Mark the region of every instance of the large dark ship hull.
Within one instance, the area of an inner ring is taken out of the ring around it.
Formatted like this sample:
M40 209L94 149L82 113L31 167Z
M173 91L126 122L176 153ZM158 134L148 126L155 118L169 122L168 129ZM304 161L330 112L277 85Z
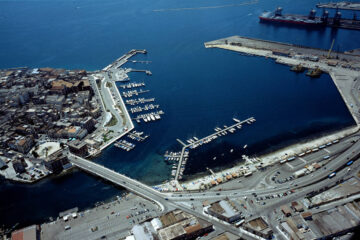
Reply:
M306 26L314 26L321 27L326 26L322 23L316 22L309 22L298 20L292 20L280 18L265 17L259 16L260 22L274 23L291 24Z

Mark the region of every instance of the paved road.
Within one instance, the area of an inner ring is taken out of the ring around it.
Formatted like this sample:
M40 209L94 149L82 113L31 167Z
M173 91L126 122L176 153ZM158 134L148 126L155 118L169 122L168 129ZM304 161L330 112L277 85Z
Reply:
M120 95L114 84L109 78L107 73L103 73L104 79L101 83L101 90L104 102L106 109L110 111L115 118L117 119L117 123L113 126L108 127L108 130L109 129L119 132L123 130L125 126L129 129L130 129L134 127L130 117L127 116L127 111ZM126 120L124 124L121 114L124 114ZM120 110L115 106L117 105L121 106L122 112L120 114ZM113 84L112 85L112 87L108 88L107 83Z
M190 213L196 216L212 223L217 228L228 231L235 234L245 234L243 237L247 239L253 239L252 235L232 226L209 217L199 212L194 211L191 207L180 203L189 202L187 203L197 202L210 199L214 200L228 198L233 199L246 196L248 197L255 193L259 196L272 195L286 192L291 189L295 189L296 193L289 196L278 201L273 205L269 206L259 207L255 213L259 215L267 212L267 217L271 218L269 211L288 202L305 196L306 194L315 190L323 189L340 180L345 178L350 174L343 167L349 160L357 160L360 155L360 140L348 147L345 151L341 152L339 147L340 153L322 169L316 171L311 175L307 175L293 181L299 186L293 187L290 182L277 186L271 186L263 190L249 189L239 191L238 189L222 191L212 191L192 193L161 193L142 183L111 170L100 165L72 155L71 162L75 165L86 171L96 175L113 183L121 186L139 195L156 203L162 210L166 211L177 208ZM337 171L337 175L329 180L328 176L332 171ZM360 161L356 161L352 166L357 169L360 165ZM349 145L343 143L345 147ZM280 236L280 232L275 233Z
M100 177L117 185L119 185L138 195L150 200L157 204L163 211L166 210L166 206L163 204L166 198L166 194L161 193L146 185L136 180L130 178L122 174L116 172L110 169L103 166L90 161L79 157L69 153L70 160L73 164L83 170Z
M254 239L252 235L239 229L232 226L216 220L212 218L207 217L201 213L195 212L189 207L184 207L183 205L177 204L173 202L169 199L170 194L166 193L161 193L146 185L133 179L97 164L73 155L70 155L71 162L78 167L84 170L100 177L117 185L119 185L138 195L150 200L155 203L160 207L162 211L166 211L177 208L210 222L219 229L228 231L235 234L244 236L247 239Z
M106 239L122 239L128 235L129 230L134 225L146 219L159 216L160 213L155 205L141 197L139 197L133 194L129 194L122 198L118 197L116 201L99 205L92 209L79 212L76 218L70 217L68 221L65 221L61 218L53 222L42 224L41 239L48 240L74 240L83 239L92 240L99 239L103 236L106 236ZM71 228L64 231L65 226L69 226Z
M248 196L255 192L258 195L276 194L285 192L291 189L296 189L303 190L307 187L327 179L328 175L332 172L345 165L349 160L355 160L359 157L360 153L360 141L358 141L349 148L327 164L326 166L310 175L307 175L298 179L294 180L294 184L296 184L299 186L292 186L290 182L283 184L279 186L272 186L268 188L262 190L256 189L245 189L237 190L239 189L220 191L216 192L210 191L199 193L173 193L169 199L173 201L182 201L187 198L199 199L222 198L228 197L233 198Z

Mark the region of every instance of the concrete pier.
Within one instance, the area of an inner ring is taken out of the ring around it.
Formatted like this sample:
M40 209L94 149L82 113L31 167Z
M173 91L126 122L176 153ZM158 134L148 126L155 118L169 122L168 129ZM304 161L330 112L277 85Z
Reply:
M130 132L129 131L128 135L133 137L136 138L137 138L141 141L147 140L145 139L149 136L142 137L141 135Z
M273 59L278 63L293 66L302 65L303 67L312 69L317 68L330 75L353 118L356 123L356 125L322 137L303 143L296 144L280 150L265 156L261 156L263 166L270 166L278 163L283 156L295 156L307 150L324 144L330 141L338 140L357 133L360 128L360 105L359 101L360 97L359 90L360 86L360 56L355 51L342 53L340 52L332 52L330 55L328 50L321 49L317 49L285 43L274 42L237 36L231 37L205 43L205 48L219 48L239 52L246 55L259 56Z
M186 144L179 139L176 139L178 142L184 146L186 146Z
M114 82L118 80L121 81L128 78L126 69L120 67L127 62L130 58L139 53L146 54L146 50L137 50L133 49L116 60L101 71L98 71L91 75L90 74L90 79L97 95L101 103L104 112L111 116L110 118L104 118L102 125L102 129L99 130L99 134L107 134L109 140L105 142L99 147L99 151L101 151L112 144L120 138L132 131L134 127L134 125L121 95ZM113 118L116 120L110 125L106 126ZM99 80L99 85L95 82ZM143 93L139 92L135 93Z
M129 71L134 72L143 72L150 76L152 75L152 72L148 70L142 70L134 69L130 68Z
M133 60L130 62L137 63L142 63L147 64L152 62L150 61L145 61L137 60Z
M237 36L230 37L205 43L205 48L220 48L256 56L260 56L273 59L278 63L293 66L301 65L306 68L313 69L318 68L331 76L342 97L358 126L360 122L360 107L358 103L357 89L359 88L360 72L360 55L350 52L329 52L328 50L313 48L286 43L283 43Z
M320 3L316 4L316 7L319 8L337 9L348 10L360 11L360 3L358 3L354 2L354 3L346 1L341 1L343 2L338 2Z
M103 71L106 71L110 69L111 68L119 68L128 61L128 59L134 56L139 53L145 54L148 52L144 49L145 50L140 50L132 49L126 54L122 56L116 60L111 64L104 68Z

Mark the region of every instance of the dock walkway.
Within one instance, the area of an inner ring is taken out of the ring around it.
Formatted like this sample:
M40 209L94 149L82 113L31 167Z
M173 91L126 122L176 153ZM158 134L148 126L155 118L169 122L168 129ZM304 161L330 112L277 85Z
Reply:
M145 139L149 136L147 135L144 137L143 137L139 134L134 133L130 132L129 131L128 135L134 137L132 138L139 139L141 141L147 140Z
M112 63L103 69L103 71L107 71L112 68L119 68L123 65L132 57L139 53L145 54L148 52L145 49L143 50L132 49L126 54L117 59Z
M105 143L100 147L100 151L101 151L112 144L119 139L134 129L134 125L119 91L115 84L108 85L107 83L111 83L113 81L110 79L115 79L116 74L117 74L121 71L120 67L124 64L133 56L139 53L145 54L148 52L145 50L137 50L133 49L128 52L103 69L101 72L95 75L100 75L101 83L101 87L99 90L95 81L93 85L97 88L99 98L102 103L104 110L109 110L116 119L116 125L107 127L106 128L115 132L116 133L109 141Z
M181 151L180 158L178 162L178 164L175 176L175 180L178 181L181 169L181 165L183 164L184 158L189 149L190 148L198 144L201 144L208 139L210 139L219 134L225 133L226 132L231 129L235 128L238 126L242 126L242 124L246 123L250 124L255 121L255 118L253 116L242 121L236 122L236 123L228 127L224 128L209 135L191 143L186 145L185 143L178 139L176 140L179 142L183 145L183 147Z

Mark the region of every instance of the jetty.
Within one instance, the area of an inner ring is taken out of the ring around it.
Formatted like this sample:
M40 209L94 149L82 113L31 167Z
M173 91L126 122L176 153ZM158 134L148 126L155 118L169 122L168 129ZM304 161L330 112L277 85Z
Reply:
M143 54L147 54L147 52L144 48L143 50L132 49L126 54L117 59L112 63L103 69L103 71L107 71L112 68L119 68L123 65L132 57L139 53Z
M128 99L126 100L126 104L131 105L135 105L142 104L152 102L156 101L155 100L155 98L151 98L147 99L143 98L140 98L136 99Z
M149 70L142 70L129 68L128 70L131 72L143 72L150 76L152 75L152 72Z
M342 52L322 49L292 44L251 38L238 36L234 36L205 43L205 48L219 48L238 52L258 56L274 59L277 63L292 66L296 66L300 64L304 67L310 69L318 69L330 75L354 119L358 126L360 122L360 104L357 100L360 94L355 90L360 88L360 56L357 51Z
M143 136L143 132L138 132L134 130L133 132L129 132L128 135L128 137L139 142L146 140L149 136L150 135L147 135Z
M127 97L132 97L134 95L136 96L140 94L150 92L150 90L146 90L140 89L139 91L137 90L130 90L126 92L123 92L122 96Z
M144 61L140 60L133 60L130 62L135 63L142 63L147 64L151 63L151 61L147 61L143 60Z
M190 143L189 144L185 144L184 142L179 139L176 140L183 146L181 151L180 156L178 159L178 164L175 175L175 179L177 182L180 178L181 180L181 175L185 168L185 164L187 160L189 153L189 149L192 149L203 144L204 143L210 142L211 140L216 139L219 135L223 135L227 134L228 130L230 132L234 132L236 128L241 129L242 124L251 124L255 122L256 121L254 117L250 117L242 121L236 119L232 119L235 121L235 124L222 128L218 128L216 129L218 130L211 134L200 139L195 140L195 139Z

